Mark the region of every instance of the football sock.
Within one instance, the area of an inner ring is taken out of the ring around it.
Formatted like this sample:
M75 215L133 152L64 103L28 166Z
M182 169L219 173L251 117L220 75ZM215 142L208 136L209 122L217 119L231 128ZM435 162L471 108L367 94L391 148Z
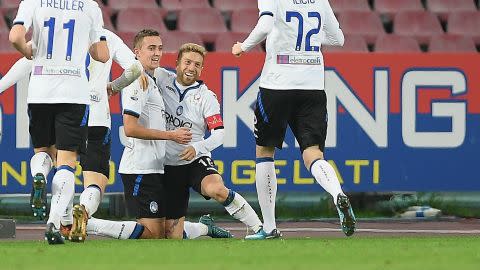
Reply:
M229 194L226 200L223 204L228 213L233 217L238 220L245 224L248 228L256 232L262 227L262 223L253 209L243 197L239 194L229 189Z
M144 230L144 226L134 221L112 221L108 220L98 219L92 217L88 220L87 227L87 233L90 234L109 237L119 239L139 239L142 234Z
M84 206L90 218L95 212L96 212L101 201L101 190L99 186L94 184L93 184L86 187L82 193L81 192L80 199L80 204Z
M53 223L57 229L60 228L60 221L62 217L66 211L71 199L74 195L74 169L68 166L64 165L59 167L53 178L52 183L52 198L50 208L50 214L47 223Z
M201 236L204 236L208 234L208 228L205 224L199 223L194 223L187 221L185 221L184 224L184 234L186 235L186 239L193 239L197 238Z
M30 168L32 177L39 173L43 174L44 175L46 181L49 173L52 168L53 164L53 162L50 156L45 152L38 152L31 158L30 163Z
M335 205L337 202L337 198L338 194L343 194L340 184L334 169L326 160L318 159L312 163L310 170L315 179L333 198Z
M257 158L256 169L256 186L258 199L264 221L263 226L264 231L268 233L275 229L276 229L275 212L275 204L277 189L277 180L275 171L274 160L273 158Z

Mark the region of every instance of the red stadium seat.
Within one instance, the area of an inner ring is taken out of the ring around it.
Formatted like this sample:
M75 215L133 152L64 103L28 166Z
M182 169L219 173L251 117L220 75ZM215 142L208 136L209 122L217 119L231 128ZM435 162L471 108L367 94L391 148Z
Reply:
M162 8L163 8L170 12L170 11L177 12L182 9L182 6L180 0L162 0L161 3Z
M450 13L448 20L447 31L450 34L455 34L472 37L476 43L480 44L480 11L464 11L462 12L458 12Z
M111 8L119 10L133 8L157 8L158 6L156 1L154 0L133 0L135 1L129 0L108 0L108 6Z
M257 4L258 0L243 0L239 1L229 0L215 0L214 3L215 8L219 9L222 12L231 12L235 10L248 9L256 9L258 15L258 6Z
M337 46L329 46L323 45L322 48L322 52L360 52L367 53L369 52L367 44L365 40L362 36L356 35L349 35L345 36L345 43L343 47Z
M231 52L233 44L237 42L243 42L249 34L243 33L226 32L218 35L215 42L215 51L220 52ZM252 52L263 52L263 47L262 49L261 43L250 50Z
M169 31L167 32L161 33L161 35L163 43L163 51L166 52L178 52L180 46L186 43L195 43L203 46L203 44L202 40L198 34L190 32L173 31Z
M332 8L335 13L339 12L352 11L369 11L371 10L367 0L329 0L330 4Z
M432 12L440 16L441 20L445 21L449 12L460 11L476 11L477 9L473 0L427 0L427 9Z
M405 52L411 53L414 52L421 52L418 42L414 39L410 37L397 35L393 34L383 35L378 37L375 44L375 52Z
M9 33L9 29L2 15L0 13L0 34L3 33L7 33L7 34ZM0 42L4 42L4 40L0 40ZM8 34L7 36L7 41L8 39Z
M211 7L208 1L209 0L181 0L180 3L181 1L182 8L209 8Z
M112 22L110 14L107 10L102 9L104 25L105 28L114 31L115 29L115 28Z
M134 38L137 33L138 32L117 32L116 34L118 35L129 48L133 49L133 44Z
M136 32L142 29L149 28L154 29L160 32L164 32L168 30L167 29L163 22L162 18L164 14L164 10L159 8L147 9L134 8L122 10L118 13L117 22L117 30L124 32Z
M8 53L17 52L16 50L11 44L8 40L9 40L8 36L10 35L7 33L1 33L0 31L0 53Z
M182 9L179 14L177 25L177 29L181 31L195 33L199 34L204 42L214 42L217 34L228 31L222 16L218 10L213 8L192 8L190 9Z
M406 11L423 11L424 9L422 5L421 0L400 0L402 1L396 0L375 0L375 10L381 14L387 16L387 19L391 19L395 13Z
M427 44L432 36L442 35L443 31L439 21L437 17L432 13L425 11L408 11L402 12L396 14L394 18L394 33L401 35L413 37L421 44Z
M250 33L258 22L259 15L258 14L258 9L244 9L240 10L236 10L232 12L231 21L231 32Z
M477 52L475 44L471 38L469 37L455 35L451 35L445 34L446 35L436 36L432 37L429 47L429 52L439 52L458 53Z
M345 34L352 35L360 35L364 37L368 44L373 44L375 41L377 36L385 33L380 17L375 12L367 11L349 11L345 12L339 13L338 18L341 28Z
M19 5L21 1L17 0L2 0L0 1L1 5L0 6L3 8L16 8L14 9L18 8Z

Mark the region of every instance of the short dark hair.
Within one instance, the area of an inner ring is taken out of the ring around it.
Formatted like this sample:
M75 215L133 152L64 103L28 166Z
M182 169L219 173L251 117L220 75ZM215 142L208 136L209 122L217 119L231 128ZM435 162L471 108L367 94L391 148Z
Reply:
M180 61L180 60L184 53L193 52L195 52L201 55L202 55L203 58L205 58L207 52L205 48L203 46L193 43L188 43L184 44L180 47L177 58L177 62Z
M154 36L160 36L159 32L155 30L151 29L143 29L136 34L134 40L134 45L133 43L134 48L140 48L142 42L145 37Z

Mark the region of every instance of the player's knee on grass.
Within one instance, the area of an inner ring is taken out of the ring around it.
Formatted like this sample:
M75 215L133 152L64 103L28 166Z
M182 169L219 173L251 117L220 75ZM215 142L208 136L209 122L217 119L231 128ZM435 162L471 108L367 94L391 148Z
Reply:
M172 219L166 220L165 225L165 237L168 239L183 239L185 217L183 217L176 219Z
M140 219L136 221L144 226L144 231L141 236L140 238L143 239L161 239L165 238L165 218L157 219L143 218L145 219Z

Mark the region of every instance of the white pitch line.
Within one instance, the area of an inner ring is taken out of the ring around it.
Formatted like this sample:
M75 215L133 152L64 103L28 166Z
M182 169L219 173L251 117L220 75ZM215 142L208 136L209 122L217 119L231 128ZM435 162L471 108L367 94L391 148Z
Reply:
M356 232L360 232L383 233L420 233L443 234L480 234L480 230L449 230L427 229L416 229L418 230L413 229L409 230L403 229L356 229ZM282 232L340 232L340 229L328 228L278 228ZM245 227L230 227L225 229L232 231L241 231L246 230Z

